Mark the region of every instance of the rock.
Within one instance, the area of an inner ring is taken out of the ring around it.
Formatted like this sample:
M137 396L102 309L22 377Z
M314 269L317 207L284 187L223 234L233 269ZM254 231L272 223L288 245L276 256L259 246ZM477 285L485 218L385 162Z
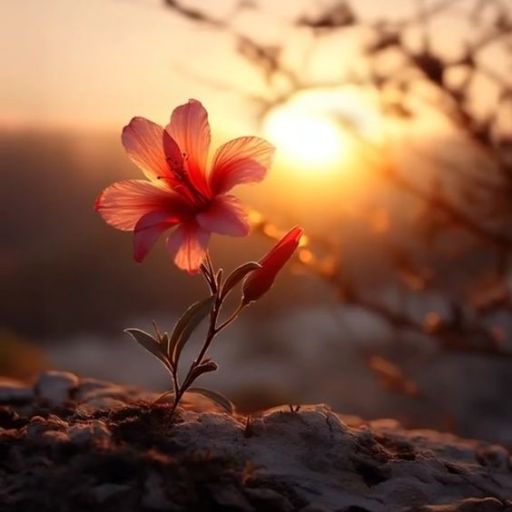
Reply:
M26 424L26 420L20 417L17 411L4 405L5 406L0 406L0 427L5 429L16 428L20 428Z
M99 385L95 387L91 384L84 386L81 385L75 394L75 399L78 401L88 402L92 400L103 398L114 398L122 401L126 401L131 393L126 387L115 385Z
M35 395L33 388L13 379L4 378L0 378L0 403L23 403L32 401Z
M159 474L155 472L151 472L146 479L144 486L144 494L141 503L143 507L155 510L169 510L171 505L168 499L167 499L163 490L165 483Z
M40 443L43 445L53 445L70 441L66 431L68 424L56 416L50 415L47 419L40 416L33 416L30 421L24 428L26 434L26 438L33 442Z
M400 422L394 419L387 418L383 418L383 419L374 420L369 423L372 428L374 428L382 430L386 429L391 430L395 430L401 428L401 426Z
M255 505L256 507L270 512L274 510L281 512L291 512L295 509L288 499L288 498L271 489L265 488L249 488L245 491L251 503Z
M55 416L52 415L46 419L40 416L36 416L32 417L30 421L26 427L25 427L27 438L34 440L43 433L50 430L57 431L65 431L67 426L66 422Z
M97 486L92 489L92 494L97 502L101 504L107 501L113 497L120 497L118 496L130 492L130 487L127 485L110 483L106 483Z
M215 503L222 510L229 510L235 512L251 512L254 510L245 496L243 492L234 485L230 484L217 485L209 484L208 488Z
M100 411L107 411L111 412L120 410L126 407L127 404L123 401L113 398L106 396L102 396L100 397L96 397L84 402L77 405L77 411L84 415L92 415Z
M420 508L408 509L404 512L508 512L511 510L512 504L509 505L495 498L490 497L486 498L470 498L450 504L425 506Z
M112 385L110 382L92 378L85 378L80 380L78 389L74 392L74 398L79 402L87 399L88 396L99 390L111 387Z
M191 510L229 510L233 512L290 512L297 510L308 512L511 512L512 474L509 451L504 447L427 430L407 430L394 420L366 421L338 415L326 406L302 406L297 413L282 406L250 417L231 413L201 397L187 396L187 405L171 415L170 404L155 404L153 397L145 392L105 383L68 380L58 373L60 396L48 400L50 386L38 385L40 400L29 406L5 405L0 408L0 510L7 512L37 509L44 512L55 509L40 507L40 503L52 503L57 492L59 510L76 510L76 502L83 502L84 509L105 512L116 510L166 510L180 512ZM52 374L46 374L39 381L53 380Z
M39 441L44 444L53 445L57 445L69 442L69 437L66 432L57 431L53 430L49 430L41 433L39 437Z
M480 464L487 466L491 466L497 468L505 469L510 466L510 454L504 447L497 445L484 446L482 448L477 451L477 458Z
M78 377L72 373L60 371L48 371L41 374L36 384L36 392L39 397L52 405L61 405L70 399L73 391L78 387L79 381Z
M108 443L111 434L104 422L100 420L90 420L92 421L81 423L77 423L71 426L68 430L68 434L71 442L75 444L89 444L93 443L99 445Z

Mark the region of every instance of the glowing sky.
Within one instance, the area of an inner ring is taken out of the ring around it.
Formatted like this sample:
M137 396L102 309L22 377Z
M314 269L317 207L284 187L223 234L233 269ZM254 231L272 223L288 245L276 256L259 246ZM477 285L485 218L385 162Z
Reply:
M187 21L163 6L162 0L0 0L0 46L2 57L2 83L0 87L0 130L33 128L78 129L81 137L103 129L116 134L136 114L166 125L171 110L191 97L200 99L209 111L215 143L243 134L265 134L278 148L274 171L266 182L262 201L280 203L284 183L289 200L285 210L294 218L305 210L305 201L310 201L309 208L316 207L319 219L332 205L343 202L331 174L322 172L325 167L347 169L342 189L345 196L355 197L351 187L366 182L362 170L369 166L350 159L357 152L333 123L333 116L349 115L364 131L375 124L365 105L358 106L351 99L338 106L339 98L325 106L315 100L315 115L326 110L330 125L317 124L317 118L303 118L303 109L269 127L255 124L254 112L239 90L260 94L265 86L262 76L235 51L235 42L229 34ZM197 6L220 18L227 17L235 30L267 44L284 44L286 57L300 69L305 69L321 84L326 79L337 84L343 66L357 65L358 61L344 34L334 34L314 42L315 53L307 64L303 52L311 46L311 34L306 30L291 29L289 22L302 13L331 0L258 0L261 9L243 11L233 16L233 5L240 0L180 0L188 5ZM465 18L458 8L470 5L468 0L460 0L448 17L430 24L433 48L450 53L454 33L470 36L474 32L461 22ZM415 13L418 3L414 0L379 2L372 0L353 0L353 4L363 19L382 18L382 5L386 4L385 19L400 18ZM415 135L422 142L435 134L442 139L443 133L428 120ZM493 109L495 98L488 92L478 95ZM492 57L487 62L503 70L503 59ZM302 140L315 142L314 147L303 145ZM82 153L90 158L90 150L84 146ZM429 6L434 0L424 0ZM220 83L230 87L215 87ZM121 152L119 143L114 149Z
M0 44L3 58L0 98L0 127L81 127L117 128L136 112L163 122L170 107L189 97L199 97L206 101L214 97L213 113L236 113L242 106L232 94L222 101L209 86L190 75L228 78L229 82L250 90L259 90L259 77L233 51L233 42L228 36L198 26L182 19L163 7L159 0L1 0ZM315 2L302 0L282 0L278 2L265 0L260 3L271 15L263 19L254 11L237 15L236 24L247 33L264 31L266 38L276 40L283 37L283 21ZM210 0L203 3L191 0L188 5L200 5L221 16L230 13L234 3L230 0ZM401 15L412 7L410 0L393 0L394 10ZM357 9L371 8L371 0L358 0Z
M186 37L187 30L183 22L151 3L107 0L92 0L71 2L67 0L21 0L4 6L9 15L1 36L8 62L3 72L0 106L2 121L18 124L119 126L120 119L129 119L134 111L145 112L148 117L161 115L162 105L175 104L177 100L194 94L194 89L183 80L173 76L171 61L184 54L196 58L200 54L206 58L213 49L212 42L201 52L196 51L204 35L196 33L194 37Z

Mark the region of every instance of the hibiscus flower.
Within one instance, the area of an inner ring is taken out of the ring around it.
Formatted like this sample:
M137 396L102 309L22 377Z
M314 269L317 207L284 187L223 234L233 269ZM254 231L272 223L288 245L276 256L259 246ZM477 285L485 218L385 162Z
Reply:
M274 147L263 139L256 137L240 137L220 146L209 163L210 129L206 110L198 100L191 100L173 110L169 124L164 128L144 118L136 117L122 130L122 142L130 158L144 173L146 180L126 180L115 183L105 189L96 200L95 208L106 222L117 229L134 232L134 257L137 262L142 261L162 234L172 228L167 240L167 247L178 267L191 273L198 271L205 257L211 233L234 236L246 236L249 230L247 213L239 200L228 192L236 185L261 181L265 176L274 152Z

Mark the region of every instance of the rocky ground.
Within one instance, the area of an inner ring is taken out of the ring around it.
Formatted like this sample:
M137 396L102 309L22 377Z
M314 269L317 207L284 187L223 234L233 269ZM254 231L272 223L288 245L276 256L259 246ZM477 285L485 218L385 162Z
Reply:
M184 407L171 418L169 404L154 404L157 395L62 372L46 372L31 386L6 379L0 380L0 511L74 511L225 511L380 512L394 511L455 512L512 512L512 458L504 447L425 430L405 430L394 420L366 421L337 414L325 406L304 406L292 413L288 407L277 408L248 417L231 410L229 403L220 403L198 392L188 394Z

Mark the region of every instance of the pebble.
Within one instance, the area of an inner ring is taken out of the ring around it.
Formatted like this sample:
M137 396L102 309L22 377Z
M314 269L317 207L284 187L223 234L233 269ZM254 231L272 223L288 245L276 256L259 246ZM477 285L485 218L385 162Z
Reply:
M61 405L70 399L72 392L78 387L79 381L78 377L72 373L60 371L48 371L41 374L36 384L36 392L39 397L53 405Z
M32 417L29 423L25 428L27 438L32 440L36 440L40 438L45 432L50 431L66 431L68 423L55 416L51 415L46 419L40 416L36 416Z
M34 442L41 443L47 445L54 445L69 442L69 437L66 431L68 423L55 416L51 415L46 419L40 416L33 416L25 428L26 438Z
M103 389L111 387L113 385L109 382L93 378L84 378L80 380L80 384L73 397L79 402L87 399L90 395L95 393Z
M21 403L30 402L34 397L34 390L29 386L13 379L4 378L0 378L0 403Z
M69 437L66 432L57 431L53 430L49 430L44 432L43 432L39 438L39 441L45 444L50 445L56 445L65 443L69 442Z
M114 398L108 397L96 397L98 398L93 398L85 402L83 402L77 406L77 412L84 415L91 415L98 411L106 411L113 412L118 411L126 407L126 403L120 400Z
M508 450L503 447L499 445L491 445L489 446L484 446L476 452L476 457L479 463L485 466L492 467L496 469L501 469L506 470L509 466L509 454Z
M87 423L78 423L71 426L68 430L68 434L71 442L79 445L92 443L103 444L107 442L110 438L110 432L105 423L99 420L92 420Z

